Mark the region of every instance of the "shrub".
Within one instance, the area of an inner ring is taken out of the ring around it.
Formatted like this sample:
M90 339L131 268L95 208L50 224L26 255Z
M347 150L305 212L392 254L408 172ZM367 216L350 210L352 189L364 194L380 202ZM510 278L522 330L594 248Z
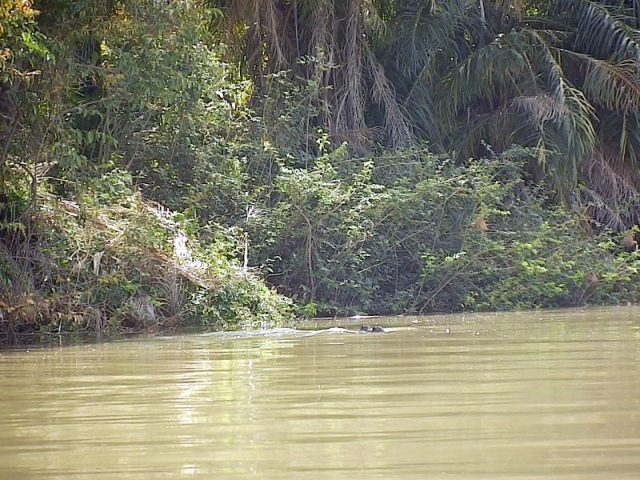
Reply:
M446 157L432 155L422 150L399 152L359 162L336 154L321 157L311 169L283 168L275 182L279 199L254 226L256 255L273 271L268 278L311 310L324 314L347 313L387 313L554 307L600 303L613 303L637 300L640 289L632 280L639 266L638 251L613 253L606 236L589 238L576 215L550 206L545 192L526 184L520 173L530 154L526 149L512 149L498 158L469 161L465 167L456 166Z
M7 275L0 290L0 308L4 333L20 333L36 331L59 332L75 331L90 332L115 332L166 329L189 325L223 328L252 326L258 323L271 326L287 321L291 315L288 302L265 286L253 272L244 272L234 257L234 252L225 236L226 229L219 227L221 233L206 246L198 239L199 230L195 222L144 199L130 188L131 177L128 173L115 170L85 190L74 202L44 195L37 222L37 244L32 245L31 265L25 270L19 268L8 254L0 255L0 270Z

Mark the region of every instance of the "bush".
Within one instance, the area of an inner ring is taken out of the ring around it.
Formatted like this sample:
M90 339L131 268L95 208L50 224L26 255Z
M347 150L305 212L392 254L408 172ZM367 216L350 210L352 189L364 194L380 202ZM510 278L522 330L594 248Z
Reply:
M577 216L560 209L550 207L545 192L527 185L520 176L530 152L516 148L495 159L471 161L464 167L455 166L447 157L435 156L419 149L358 162L335 154L319 158L311 169L283 169L275 181L279 199L253 227L255 255L272 270L269 279L312 311L324 314L357 313L388 313L553 307L638 300L640 288L631 280L639 267L638 251L613 253L606 236L595 238L587 236Z
M226 230L219 226L220 233L205 246L198 240L198 224L146 200L130 189L130 174L116 170L90 186L73 202L46 195L35 225L37 242L31 246L31 266L26 270L19 267L5 249L0 251L0 271L5 274L0 295L3 333L48 332L116 332L167 329L190 325L224 328L252 326L257 324L273 326L287 321L291 315L288 301L267 288L253 273L244 271L238 264Z

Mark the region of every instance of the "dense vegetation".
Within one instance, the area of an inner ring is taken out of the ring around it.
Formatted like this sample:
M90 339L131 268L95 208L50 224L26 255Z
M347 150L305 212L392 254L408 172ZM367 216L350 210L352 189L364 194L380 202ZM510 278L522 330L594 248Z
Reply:
M636 1L364 0L108 0L0 0L0 108L0 335L30 332L108 332L175 328L187 325L228 328L274 325L298 315L419 312L549 307L636 302L640 296L638 238L640 219L640 5Z

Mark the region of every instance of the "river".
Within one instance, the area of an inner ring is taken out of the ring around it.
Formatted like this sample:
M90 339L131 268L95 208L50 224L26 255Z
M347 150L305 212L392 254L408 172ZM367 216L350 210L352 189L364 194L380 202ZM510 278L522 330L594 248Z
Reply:
M68 479L261 479L265 480L442 479L488 480L501 479L640 479L640 307L615 308L521 313L367 319L398 330L386 333L268 331L249 334L151 336L104 343L57 347L29 347L0 351L0 479L23 480ZM364 320L312 322L303 328L323 329L339 325L356 329Z

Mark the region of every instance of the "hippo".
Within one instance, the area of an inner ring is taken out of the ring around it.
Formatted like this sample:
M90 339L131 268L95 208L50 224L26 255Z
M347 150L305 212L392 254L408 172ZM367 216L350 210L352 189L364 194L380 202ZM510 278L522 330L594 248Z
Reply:
M377 325L371 326L372 325L363 324L360 330L361 332L372 333L386 333L386 330L381 327Z

